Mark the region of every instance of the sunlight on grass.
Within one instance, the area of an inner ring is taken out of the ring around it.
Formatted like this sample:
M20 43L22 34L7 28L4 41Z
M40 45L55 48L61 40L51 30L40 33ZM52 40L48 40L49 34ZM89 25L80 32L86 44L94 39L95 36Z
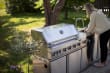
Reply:
M33 22L35 23L21 25L17 26L16 28L23 31L28 31L32 29L33 28L37 28L45 26L44 25L44 23L42 22Z
M22 67L24 73L28 73L28 64L24 64ZM29 69L29 73L33 73L30 69L32 69L32 65L29 65Z
M18 25L14 27L17 28L19 30L27 31L31 29L36 27L40 27L44 26L45 20L45 18L44 17L40 18L33 18L31 17L27 18L12 18L8 21L14 23L13 25Z
M28 70L26 69L28 68L27 64L23 64L22 68L24 73L27 73Z
M20 62L19 65L21 65L21 67L24 73L28 73L28 58L26 58L26 59ZM31 70L33 69L32 64L29 64L29 73L33 73Z
M5 9L0 9L0 16L9 15L7 14Z
M8 56L8 53L6 51L0 50L0 56Z

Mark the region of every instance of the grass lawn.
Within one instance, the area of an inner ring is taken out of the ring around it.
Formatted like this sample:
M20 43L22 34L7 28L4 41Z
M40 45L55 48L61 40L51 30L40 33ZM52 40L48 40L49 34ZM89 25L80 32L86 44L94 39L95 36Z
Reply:
M36 28L44 26L45 22L45 19L43 14L35 13L27 13L17 14L14 16L12 16L8 14L6 14L5 10L1 9L3 10L0 10L0 15L1 13L0 18L0 73L9 73L9 66L15 64L17 64L22 65L22 66L24 73L27 73L27 66L28 56L25 54L24 53L18 54L17 55L13 53L14 52L10 49L10 47L11 49L10 44L12 41L13 36L17 36L12 34L16 32L23 32L23 35L25 35L24 32L29 32L32 28ZM79 12L75 13L77 12L71 12L70 14L69 12L69 17L68 19L64 19L64 13L62 13L59 19L60 19L59 23L70 23L74 24L75 20L75 18L79 17L83 17L85 18L85 16L83 13ZM30 65L31 70L30 68L31 71L32 69L32 65ZM87 24L86 18L85 20ZM29 72L32 73L32 71Z
M19 64L17 65L22 65L22 66L24 73L27 73L28 69L27 71L28 67L28 57L24 54L19 54L19 56L17 55L16 57L15 53L14 55L11 49L10 48L10 43L12 42L11 38L12 40L13 36L17 36L13 34L16 32L16 33L19 32L29 32L31 28L40 27L42 27L44 25L45 21L45 19L43 15L41 14L36 14L32 13L34 14L25 13L21 14L17 14L16 16L12 16L8 14L6 14L5 10L0 10L0 15L1 13L0 18L0 73L9 73L9 67L10 65L14 65ZM30 65L30 70L32 69L32 65ZM30 73L32 72L31 70ZM23 35L25 35L24 33Z

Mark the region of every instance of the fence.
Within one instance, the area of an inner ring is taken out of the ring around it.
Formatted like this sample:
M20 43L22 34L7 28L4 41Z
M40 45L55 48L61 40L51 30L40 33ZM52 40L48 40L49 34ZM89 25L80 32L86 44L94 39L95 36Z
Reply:
M94 3L95 7L99 9L103 9L102 10L108 17L110 14L110 0L96 0Z

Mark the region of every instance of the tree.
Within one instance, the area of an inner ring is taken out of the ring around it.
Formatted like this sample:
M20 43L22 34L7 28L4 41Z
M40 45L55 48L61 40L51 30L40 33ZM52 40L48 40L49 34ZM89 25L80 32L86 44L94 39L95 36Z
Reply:
M84 4L84 3L93 1L95 0L57 0L55 6L54 5L53 10L50 3L50 0L43 0L44 4L45 13L46 21L46 27L48 25L52 25L57 23L58 21L58 17L60 13L62 8L63 8L64 5L65 7L64 6L65 10L65 18L68 18L68 8L75 7L76 9L80 9L78 8ZM65 1L66 1L66 2L65 3Z
M74 11L78 11L82 9L84 4L87 2L91 2L94 3L96 1L94 0L66 0L64 7L65 16L63 17L66 19L68 19L68 15L69 9L72 9Z
M45 12L46 22L45 26L52 25L56 24L58 21L58 17L61 11L61 10L63 7L65 3L65 0L57 0L55 5L52 9L51 5L50 0L43 0L44 4L43 2L44 6L44 8Z

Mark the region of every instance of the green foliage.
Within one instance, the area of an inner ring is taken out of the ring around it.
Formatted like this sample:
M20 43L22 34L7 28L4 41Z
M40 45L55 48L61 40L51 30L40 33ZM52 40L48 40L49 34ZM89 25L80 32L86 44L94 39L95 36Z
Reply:
M51 4L52 9L55 5L57 0L51 0L50 2Z
M0 3L0 9L4 8L4 5Z
M11 48L10 48L13 53L19 55L23 53L29 54L31 51L30 49L35 49L36 47L36 43L32 40L31 35L29 32L25 32L21 31L23 32L18 32L18 30L15 30L14 34L13 32L13 38L12 36L10 44ZM17 57L19 57L18 55Z
M44 11L43 0L37 0L35 3L35 8L40 10L42 14L43 12L44 14ZM53 8L55 5L57 0L50 0L51 7Z
M0 9L6 8L5 7L5 0L0 0Z
M36 4L35 8L41 8L42 10L43 6L43 0L39 0L34 3Z
M90 2L95 2L95 0L90 0Z
M35 12L34 5L36 4L34 4L36 0L6 0L6 3L7 11L12 14L20 13L25 12Z
M44 13L43 0L39 0L35 2L35 7L33 8L38 9L42 12L40 13Z
M71 8L76 9L74 8L75 6L77 10L78 8L81 9L81 5L82 6L87 2L94 2L96 0L66 0L65 3L64 8L68 8L69 10ZM41 11L41 13L44 13L43 0L37 0L35 3L35 8ZM57 0L50 0L51 7L53 8L55 5Z
M90 0L67 0L66 3L67 1L67 6L70 7L76 6L80 6L89 1Z
M68 15L68 19L64 19L64 12L62 12L59 19L60 23L64 22L63 23L75 24L76 17L77 18L83 18L84 20L84 26L88 26L87 25L89 21L87 17L86 19L86 13L83 11L75 12L77 11L72 12L74 11L69 11ZM78 27L82 27L82 22L78 22Z

